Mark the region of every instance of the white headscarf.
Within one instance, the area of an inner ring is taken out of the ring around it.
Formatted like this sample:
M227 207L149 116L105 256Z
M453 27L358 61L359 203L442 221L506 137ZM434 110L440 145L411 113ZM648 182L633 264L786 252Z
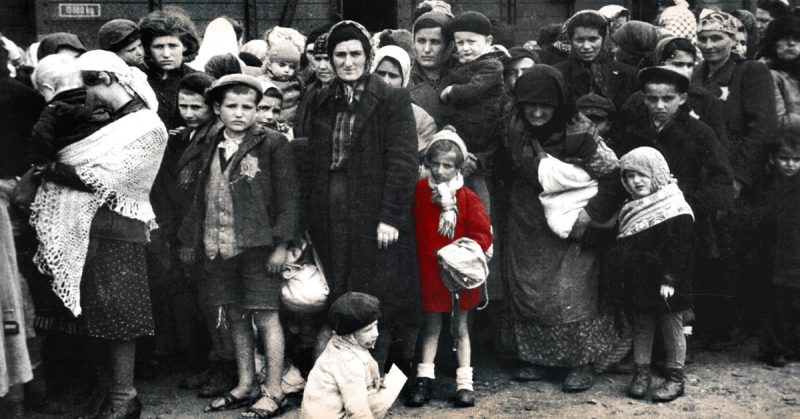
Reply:
M374 59L372 61L372 67L370 72L374 73L377 68L385 58L391 58L400 65L402 80L402 87L406 87L410 81L411 63L410 58L407 52L399 46L389 45L378 49Z
M129 66L118 56L112 52L101 50L92 50L81 55L77 60L78 66L81 71L95 71L112 73L131 96L140 98L150 110L157 111L158 107L158 102L155 93L148 82L147 77L142 71L137 68Z
M198 71L204 71L206 64L212 57L229 53L238 58L239 50L239 46L234 29L230 22L224 18L217 18L210 22L205 31L202 42L199 48L197 57L187 65Z

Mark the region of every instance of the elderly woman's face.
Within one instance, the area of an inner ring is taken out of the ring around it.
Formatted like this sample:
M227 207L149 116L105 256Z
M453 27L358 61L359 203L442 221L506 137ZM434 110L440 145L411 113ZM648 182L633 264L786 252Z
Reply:
M313 60L315 69L316 76L322 83L326 84L331 82L335 78L335 74L327 54L318 54L313 56Z
M185 47L178 36L163 36L154 38L149 48L151 56L158 66L163 70L173 70L179 68L183 63L183 55L185 51Z
M748 38L746 32L739 31L736 35L735 45L733 51L737 53L742 56L746 55L748 49L747 46Z
M789 62L797 61L800 56L800 38L792 35L778 39L775 45L776 54L779 60Z
M713 64L723 63L730 57L735 41L729 34L721 31L703 31L697 34L697 45L706 61Z
M761 39L764 39L766 29L772 18L768 11L759 8L756 12L756 27L759 33Z
M362 43L358 40L348 40L338 43L333 50L333 65L337 76L344 82L355 82L365 73L366 59L366 55Z
M576 27L571 38L571 43L573 49L581 60L587 62L592 62L598 57L602 50L603 38L596 28L584 27Z
M548 123L552 118L556 109L552 106L540 103L525 103L523 106L523 112L526 119L531 126L536 127L541 127Z
M401 88L403 83L403 76L399 66L390 60L384 58L375 70L375 74L381 78L391 87Z

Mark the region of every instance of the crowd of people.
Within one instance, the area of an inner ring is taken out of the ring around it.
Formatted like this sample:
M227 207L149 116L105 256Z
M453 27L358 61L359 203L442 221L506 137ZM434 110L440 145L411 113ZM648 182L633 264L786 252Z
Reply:
M0 400L12 414L67 412L57 393L84 386L83 411L86 418L139 418L143 411L134 381L177 365L183 378L176 385L209 399L196 413L240 409L243 419L280 416L290 394L302 393L302 417L383 417L396 400L381 383L393 363L410 377L401 398L408 407L421 407L431 400L443 326L448 325L456 361L454 407L475 407L471 334L490 334L493 357L509 359L516 381L540 380L565 369L564 392L588 391L598 375L610 371L630 373L629 397L668 403L686 392L687 335L694 335L692 348L724 349L757 334L761 360L777 368L800 357L800 19L786 0L760 0L757 12L711 10L680 0L659 0L659 16L651 23L632 19L630 11L618 5L579 11L562 23L542 26L538 40L516 40L513 29L476 11L453 12L447 1L421 1L412 28L369 32L358 22L342 19L304 34L293 28L272 26L261 39L245 41L241 24L223 15L208 24L201 38L187 11L169 6L134 21L113 19L100 28L93 51L70 32L53 33L24 50L3 36L0 51L0 199L0 303L5 333L0 342ZM653 371L666 378L653 386Z

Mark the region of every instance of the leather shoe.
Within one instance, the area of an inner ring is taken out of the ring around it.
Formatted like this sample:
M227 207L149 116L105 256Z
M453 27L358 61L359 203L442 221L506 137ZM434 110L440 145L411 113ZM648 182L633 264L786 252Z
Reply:
M418 378L406 402L406 406L411 407L420 407L430 401L432 389L433 380L429 378L424 377L422 378Z
M233 371L226 368L220 368L214 373L206 384L201 387L198 396L202 398L212 398L221 396L233 388L237 386L238 376Z
M666 371L666 379L653 393L653 402L669 402L676 399L684 394L685 389L683 369L681 368L668 368Z
M473 407L475 404L475 398L473 390L463 389L459 389L456 394L455 403L455 407Z
M98 417L98 419L138 419L141 415L142 405L138 397L138 396L126 401L122 406L115 406L109 401L106 405L106 407Z
M562 389L565 392L580 392L588 390L593 386L595 378L595 373L593 367L590 365L583 365L585 366L578 367L570 371L566 377L563 384Z
M642 399L647 395L651 382L650 365L646 364L635 364L635 372L632 378L632 380L627 393L631 398L638 399Z

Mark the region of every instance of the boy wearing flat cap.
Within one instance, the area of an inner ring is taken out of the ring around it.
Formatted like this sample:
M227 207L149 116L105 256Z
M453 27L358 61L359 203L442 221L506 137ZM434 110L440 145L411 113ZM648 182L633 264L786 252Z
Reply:
M181 260L192 265L196 255L203 258L207 273L208 305L216 307L220 322L228 322L233 337L239 380L238 385L209 405L205 411L228 410L250 406L241 417L269 417L278 413L286 404L281 388L284 354L284 337L278 313L281 282L279 275L286 262L288 244L297 239L299 187L287 138L274 130L266 130L257 123L257 106L262 96L262 84L253 77L241 74L230 74L222 77L213 83L205 95L224 128L210 134L205 146L196 151L187 150L180 159L197 160L200 164L187 163L178 175L179 180L197 179L193 203L178 232L181 243ZM267 352L267 382L263 395L255 378L253 325L257 328Z
M318 359L308 376L301 407L301 417L306 418L382 418L391 406L380 402L381 378L377 363L369 352L375 345L378 335L378 319L380 315L380 301L374 296L358 292L346 292L332 304L328 313L328 323L335 333Z
M101 49L115 53L121 58L130 66L140 67L144 66L144 48L141 41L141 36L139 28L135 22L125 19L115 19L106 23L99 29L97 41Z

